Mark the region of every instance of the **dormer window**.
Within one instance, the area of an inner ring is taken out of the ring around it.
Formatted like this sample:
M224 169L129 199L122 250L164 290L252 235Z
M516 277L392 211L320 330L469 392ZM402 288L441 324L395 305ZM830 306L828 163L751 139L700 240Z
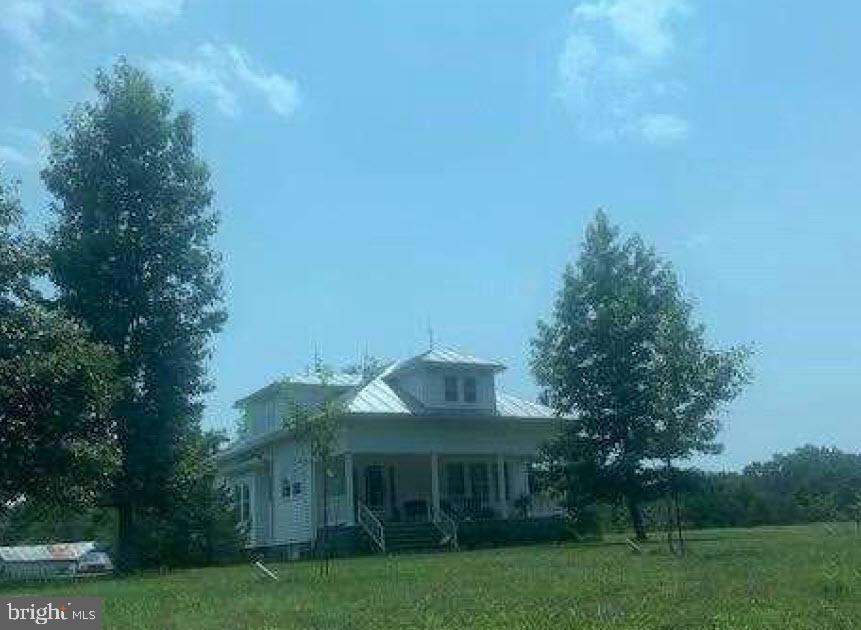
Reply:
M473 377L465 377L463 380L463 402L472 403L476 402L477 397L476 390L476 379Z
M456 377L448 376L444 378L444 396L446 402L457 402L459 398L458 393L458 383Z

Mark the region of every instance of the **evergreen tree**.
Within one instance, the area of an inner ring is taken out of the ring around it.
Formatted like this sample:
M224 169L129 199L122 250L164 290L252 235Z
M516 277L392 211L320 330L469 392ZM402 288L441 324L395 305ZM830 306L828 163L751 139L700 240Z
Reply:
M600 210L587 229L584 246L577 263L566 268L550 321L539 323L537 336L533 339L531 363L543 400L561 415L568 415L561 436L545 449L545 477L550 486L563 496L570 508L600 499L625 499L638 540L647 537L641 506L667 485L667 477L654 464L717 450L715 440L719 424L715 414L721 403L731 399L745 379L746 350L713 351L705 344L702 327L690 323L691 308L682 295L673 269L637 236L623 240Z
M100 72L96 79L97 100L78 105L67 119L64 132L52 135L48 165L41 175L54 200L52 207L56 220L49 238L50 273L62 307L86 324L98 341L112 348L117 357L121 388L114 410L121 458L112 498L119 511L119 548L121 565L129 569L137 565L138 514L165 511L179 499L171 495L185 453L200 434L201 397L208 389L204 365L212 335L220 329L226 317L221 304L220 262L210 243L217 227L207 166L195 152L192 116L186 112L174 114L170 94L156 89L147 75L122 61L109 72Z

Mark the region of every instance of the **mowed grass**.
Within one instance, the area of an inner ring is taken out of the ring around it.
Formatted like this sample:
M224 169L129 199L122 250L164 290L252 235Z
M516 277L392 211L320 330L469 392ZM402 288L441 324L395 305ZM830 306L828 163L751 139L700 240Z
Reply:
M548 545L452 553L342 559L332 562L329 575L320 577L317 562L272 565L282 578L277 583L262 578L249 565L183 571L125 579L1 587L1 594L94 595L104 597L106 628L174 629L375 628L523 628L744 630L861 629L861 539L850 525L816 526L692 532L687 557L675 558L658 542L645 546L642 556L621 545Z

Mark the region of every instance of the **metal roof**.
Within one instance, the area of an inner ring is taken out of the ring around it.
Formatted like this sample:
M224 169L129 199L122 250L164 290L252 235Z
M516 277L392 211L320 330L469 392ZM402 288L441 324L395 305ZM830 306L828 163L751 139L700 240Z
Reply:
M342 398L348 413L363 414L407 414L422 415L435 414L441 411L427 409L395 386L396 380L390 377L421 364L471 366L501 371L506 367L501 363L484 359L446 347L436 347L413 357L393 363L375 378L364 384L360 375L344 374L332 374L322 377L316 374L293 375L272 383L238 401L235 406L240 407L255 398L270 394L286 385L328 386L347 389ZM496 416L519 418L554 418L556 414L545 406L505 394L497 389L496 398Z
M395 366L393 371L400 371L419 364L452 365L488 368L498 371L504 370L505 366L501 363L480 358L450 348L442 347L436 347L404 361Z
M550 408L540 404L506 394L498 391L496 396L497 410L498 415L510 417L529 418L550 418L557 417L557 414Z
M428 408L395 387L389 379L398 369L399 363L392 365L371 381L344 394L341 399L348 414L367 415L410 415L431 417L462 413L464 411ZM504 419L537 420L549 420L558 418L554 411L548 407L507 394L496 389L496 413L488 413L484 410L475 410L479 417L491 417ZM267 432L250 436L239 440L217 454L217 458L223 460L232 458L239 454L251 451L262 445L282 439L290 434L290 429L278 428Z
M288 376L282 382L286 384L293 384L341 387L352 387L361 383L362 377L355 374L333 373L328 375L310 374L303 374Z
M414 415L445 414L446 410L437 410L425 409L402 392L400 392L385 380L388 373L384 373L356 391L345 400L348 413L363 414L409 414ZM553 410L545 406L509 395L496 389L496 417L545 419L557 417Z
M56 561L73 561L78 559L95 548L95 541L86 541L84 542L72 542L47 545L21 546L0 547L0 560L7 562L33 562Z
M347 403L347 410L351 413L409 414L413 412L410 407L381 376L371 381L350 397Z
M269 384L236 401L233 406L239 408L257 398L263 397L289 385L318 386L324 385L335 388L350 388L359 385L362 381L362 376L353 374L333 373L324 376L317 374L300 374L287 376Z

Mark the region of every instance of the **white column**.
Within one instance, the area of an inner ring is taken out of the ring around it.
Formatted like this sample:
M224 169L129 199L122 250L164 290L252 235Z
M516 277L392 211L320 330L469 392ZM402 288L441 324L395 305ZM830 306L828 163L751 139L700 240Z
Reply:
M497 490L500 502L500 515L504 518L508 518L508 505L507 498L505 495L505 474L504 459L502 454L497 454L496 460L497 466Z
M354 486L353 461L353 457L351 452L344 452L344 472L347 513L347 524L355 524Z
M432 504L432 518L437 518L440 508L439 468L438 457L437 453L431 453L431 482Z

